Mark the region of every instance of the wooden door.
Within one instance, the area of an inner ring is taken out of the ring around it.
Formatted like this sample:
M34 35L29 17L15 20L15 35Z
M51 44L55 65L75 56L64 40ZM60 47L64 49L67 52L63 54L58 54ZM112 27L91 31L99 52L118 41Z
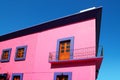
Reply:
M13 80L20 80L20 76L14 76Z
M70 59L70 40L66 41L60 42L59 49L59 60L66 60Z
M57 79L55 80L68 80L68 75L61 75L57 76Z

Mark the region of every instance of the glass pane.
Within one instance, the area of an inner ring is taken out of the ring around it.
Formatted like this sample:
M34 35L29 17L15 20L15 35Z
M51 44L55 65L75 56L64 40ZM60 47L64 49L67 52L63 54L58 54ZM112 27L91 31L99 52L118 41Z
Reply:
M24 48L21 48L17 50L17 58L22 58L24 54Z
M61 49L64 49L64 46L62 46Z
M69 48L68 50L67 48L66 52L70 52Z
M61 45L64 46L64 42L62 42Z
M61 53L64 53L64 50L61 50Z
M70 42L67 42L67 45L70 45Z
M2 59L8 59L8 55L10 55L8 53L10 52L8 51L4 51L2 57Z
M70 48L70 46L66 46L66 48Z

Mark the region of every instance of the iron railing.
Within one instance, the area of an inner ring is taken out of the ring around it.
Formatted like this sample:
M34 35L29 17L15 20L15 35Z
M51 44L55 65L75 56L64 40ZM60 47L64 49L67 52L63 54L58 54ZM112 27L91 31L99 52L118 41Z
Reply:
M86 47L88 48L83 48L71 50L69 51L72 52L72 55L69 56L73 58L70 58L70 60L83 59L87 58L98 57L103 56L103 47L99 47L96 51L96 47ZM56 61L60 61L58 56L59 56L59 52L60 51L55 51L57 52L50 52L49 55L49 62ZM58 54L58 55L57 55L57 54Z

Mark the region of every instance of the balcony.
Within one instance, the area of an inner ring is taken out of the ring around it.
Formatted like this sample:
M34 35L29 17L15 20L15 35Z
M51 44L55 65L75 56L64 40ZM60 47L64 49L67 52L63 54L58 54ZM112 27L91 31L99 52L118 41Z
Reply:
M103 54L103 47L99 47L96 51L96 47L86 47L88 48L83 48L71 50L69 51L73 53L71 55L70 53L70 58L66 60L59 60L59 55L56 54L60 53L58 51L54 52L50 52L49 55L49 62L52 64L65 63L78 62L83 62L87 61L88 62L89 61L98 60L102 58Z

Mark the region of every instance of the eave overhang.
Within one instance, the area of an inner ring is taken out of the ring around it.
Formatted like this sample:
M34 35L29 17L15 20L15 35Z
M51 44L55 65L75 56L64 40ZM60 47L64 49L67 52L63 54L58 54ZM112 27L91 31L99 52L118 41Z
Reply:
M96 37L97 35L96 40L96 44L99 43L99 35L100 31L101 17L102 7L97 7L99 8L96 8L92 10L87 11L80 13L80 12L69 16L58 19L43 23L43 24L38 25L28 28L24 29L14 32L10 33L0 36L0 42L5 41L10 39L14 39L15 38L24 36L40 32L55 28L62 27L62 26L71 24L87 20L92 19L94 19L95 17L96 21L96 30L97 34Z

